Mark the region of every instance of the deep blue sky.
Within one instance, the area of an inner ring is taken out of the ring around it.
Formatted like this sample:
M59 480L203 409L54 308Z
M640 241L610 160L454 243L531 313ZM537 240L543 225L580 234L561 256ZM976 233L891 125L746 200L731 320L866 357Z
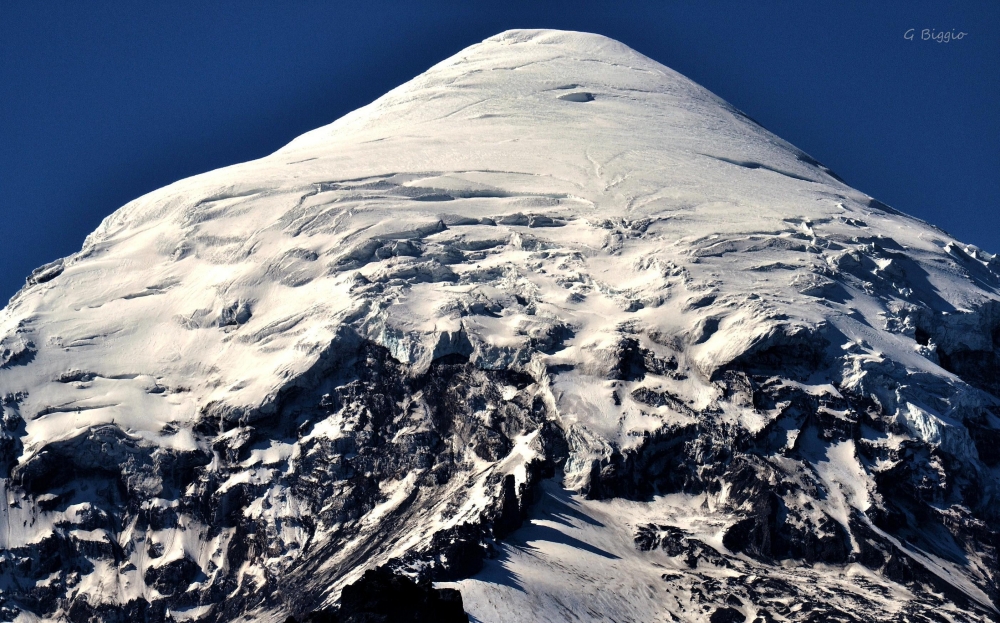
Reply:
M899 209L925 219L992 252L1000 249L1000 2L939 0L717 2L558 2L488 3L458 2L365 3L289 1L51 2L44 0L2 0L0 12L0 302L13 294L34 267L74 252L102 218L135 197L183 177L268 154L301 133L327 123L368 102L462 48L508 28L547 27L597 32L617 39L696 80L828 166L854 186ZM944 44L919 40L922 28L969 33L962 40ZM903 39L908 28L916 28L916 41Z

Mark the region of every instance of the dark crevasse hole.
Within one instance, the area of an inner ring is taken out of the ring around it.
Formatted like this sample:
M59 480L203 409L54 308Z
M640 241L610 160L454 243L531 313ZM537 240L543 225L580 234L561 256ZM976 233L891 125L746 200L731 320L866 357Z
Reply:
M251 304L247 301L237 301L222 309L218 323L220 327L232 326L236 326L244 324L249 321L252 316L252 311Z
M917 328L914 335L915 339L918 344L926 346L929 344L930 336L928 332L921 328Z
M583 103L592 101L595 99L593 94L588 92L572 92L574 93L569 93L559 96L560 100Z

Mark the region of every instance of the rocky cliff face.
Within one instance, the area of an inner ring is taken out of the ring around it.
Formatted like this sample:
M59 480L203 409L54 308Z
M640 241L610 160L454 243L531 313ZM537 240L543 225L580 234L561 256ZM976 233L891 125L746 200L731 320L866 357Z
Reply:
M512 30L473 46L354 113L302 137L267 158L184 180L136 200L107 218L78 254L37 269L0 316L0 619L24 621L263 621L330 614L343 589L378 567L388 593L413 590L399 576L460 589L464 608L478 621L980 621L997 619L1000 261L847 186L824 167L687 79L611 40L580 33Z

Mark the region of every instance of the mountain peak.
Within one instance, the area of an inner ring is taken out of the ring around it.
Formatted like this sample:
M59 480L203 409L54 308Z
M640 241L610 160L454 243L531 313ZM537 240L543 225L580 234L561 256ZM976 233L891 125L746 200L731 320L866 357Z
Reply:
M499 44L509 46L524 44L546 45L561 49L567 53L581 56L585 58L598 57L608 60L630 60L654 66L658 64L618 41L599 34L585 32L548 29L512 29L497 34L485 40L480 46L486 47L486 44ZM496 52L490 50L481 50L474 46L467 52L488 54Z
M763 130L715 95L679 74L615 41L599 35L549 30L513 30L497 35L463 50L372 103L331 124L300 137L279 152L323 151L325 145L336 145L341 140L360 141L395 140L407 136L403 128L443 137L482 134L484 150L497 143L510 157L492 164L506 164L513 158L560 156L570 158L580 144L594 144L594 132L610 144L662 152L680 148L665 141L668 129L675 138L691 141L709 135L732 134L740 149L765 151L787 149L794 157L801 153ZM483 152L484 168L488 157L503 159L503 155L492 150Z

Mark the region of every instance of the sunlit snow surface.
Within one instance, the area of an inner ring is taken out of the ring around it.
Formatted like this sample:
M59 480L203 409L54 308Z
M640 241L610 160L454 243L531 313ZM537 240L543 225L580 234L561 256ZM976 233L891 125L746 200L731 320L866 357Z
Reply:
M818 371L803 387L817 395L837 395L840 387L878 394L900 424L881 444L915 438L978 462L958 410L994 400L941 368L932 349L914 341L915 309L957 320L941 329L979 341L983 307L998 299L992 257L870 199L700 86L618 43L595 35L549 31L510 31L472 46L370 104L264 158L186 179L134 200L107 218L76 254L36 275L0 315L0 393L24 420L20 466L51 444L78 437L99 424L115 424L140 445L190 451L213 443L194 426L214 417L232 428L264 416L316 363L347 324L420 374L442 355L464 352L480 369L521 369L535 377L570 441L562 488L550 482L536 516L477 577L460 583L470 613L481 622L509 621L504 608L517 606L519 621L606 620L704 620L704 612L683 609L662 578L673 562L634 549L632 530L643 521L685 524L718 549L728 520L711 512L718 499L589 502L569 492L586 487L594 460L639 444L645 433L711 416L756 433L772 422L776 414L728 399L713 373L751 350L802 334L834 336L841 369ZM852 442L829 444L805 440L799 446L831 493L817 505L845 524L852 509L868 510L872 466L861 465ZM0 506L0 547L20 547L43 538L59 518L26 498L10 508ZM611 354L624 334L661 358L677 360L679 374L610 381ZM258 449L221 486L272 478L294 468L299 449L293 440ZM112 601L155 593L140 587L144 561L137 552L132 572L94 569L91 589ZM227 537L192 525L170 545L207 567ZM926 558L937 574L956 574L955 586L984 604L982 571ZM391 547L363 561L374 565L427 537L440 520L429 517ZM408 494L410 482L384 483L385 506L371 510L371 525ZM292 495L245 509L264 517L300 513ZM645 405L631 397L642 387L676 396L686 407ZM489 468L519 475L533 452L526 446ZM308 434L338 439L340 421L333 415ZM828 583L871 572L855 565L828 573ZM888 604L907 600L904 587L878 597ZM570 338L538 347L561 326ZM983 495L992 500L996 480L988 470ZM788 430L788 445L805 432Z

